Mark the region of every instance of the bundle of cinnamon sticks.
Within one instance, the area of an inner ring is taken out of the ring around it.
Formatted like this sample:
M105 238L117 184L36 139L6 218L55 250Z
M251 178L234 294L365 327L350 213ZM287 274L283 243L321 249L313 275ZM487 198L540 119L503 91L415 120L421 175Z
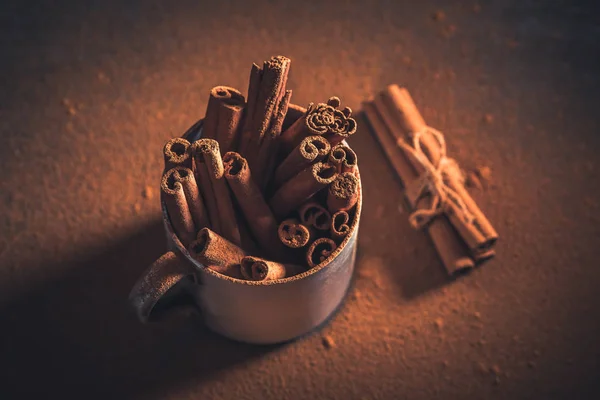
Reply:
M427 125L407 90L396 85L390 85L370 101L363 103L363 109L372 129L373 134L381 146L404 187L406 198L412 210L409 220L413 227L427 231L447 271L451 275L467 271L495 256L494 245L498 238L497 232L466 190L460 169L455 161L447 156L444 135Z
M286 88L291 60L282 56L276 56L260 65L252 64L247 97L232 87L218 86L211 90L200 139L192 141L177 137L168 141L163 149L165 165L161 186L161 196L176 234L192 256L207 268L234 278L260 281L288 278L324 263L349 234L357 216L355 211L360 189L356 155L344 140L356 132L357 126L349 107L340 109L341 100L333 96L324 103L310 104L306 109L290 104L292 92Z

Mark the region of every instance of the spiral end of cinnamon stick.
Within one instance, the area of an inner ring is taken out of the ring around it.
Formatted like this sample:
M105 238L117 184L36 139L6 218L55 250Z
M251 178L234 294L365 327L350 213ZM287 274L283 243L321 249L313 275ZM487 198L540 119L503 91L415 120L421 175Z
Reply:
M330 105L329 104L319 103L316 107L309 107L306 115L305 124L308 129L312 134L319 135L324 135L331 132L333 127L341 122L335 120L337 119L344 118L343 114Z
M241 274L245 279L255 281L268 281L286 278L297 274L303 272L306 268L292 264L283 264L276 262L265 260L257 257L247 256L241 260L240 264Z
M335 242L331 239L327 238L322 238L315 240L309 248L306 255L306 260L310 268L316 267L323 262L326 261L336 248L337 246Z
M215 179L219 179L222 177L224 170L218 141L206 138L202 138L193 143L192 148L192 152L196 163L209 163L210 165L209 172L213 174Z
M333 147L330 153L328 160L331 163L335 165L341 165L345 159L346 153L343 147L338 145Z
M262 69L268 69L280 71L283 71L289 68L289 66L291 63L291 59L281 55L277 55L272 57L264 63L264 68Z
M320 163L313 164L312 171L313 176L317 182L323 185L327 185L335 181L337 177L337 171L335 166L329 163L318 162Z
M349 147L343 144L339 144L332 147L328 159L329 162L337 167L339 173L348 172L354 172L357 167L357 156L355 152Z
M181 190L183 181L191 179L193 177L192 172L189 168L178 166L170 169L163 174L161 181L161 191L167 194L175 194L176 192Z
M299 248L303 247L307 245L310 239L310 233L307 227L301 224L297 220L293 219L287 219L280 224L278 228L278 235L281 242L286 246L290 248Z
M211 241L211 235L212 231L207 228L202 228L199 232L196 240L191 243L188 247L188 251L194 258L198 260L203 259L207 249Z
M166 142L165 146L163 148L163 153L165 162L165 166L168 168L178 165L183 165L190 159L190 155L188 151L190 144L188 141L182 138L173 138Z
M242 108L245 103L245 97L236 89L231 87L225 86L217 86L212 88L210 92L210 96L215 99L229 106Z
M208 228L202 228L199 232L195 241L191 242L187 248L192 257L207 268L224 275L240 279L242 278L239 265L242 258L246 255L243 250L223 237Z
M350 227L348 224L350 219L349 214L345 211L337 211L332 217L331 224L331 228L330 230L331 234L334 238L339 240L344 238L348 235L350 231Z
M321 136L314 135L304 138L300 145L300 153L304 159L308 161L312 161L318 158L323 158L330 152L331 148L330 143L326 139Z
M329 211L334 213L338 211L346 211L354 207L358 199L359 189L359 182L357 177L353 174L349 172L338 175L334 182L329 187L327 200L327 204Z
M341 103L339 97L331 97L327 103L320 103L316 106L308 108L305 122L306 126L311 133L318 135L325 135L332 145L334 145L349 137L355 133L357 128L357 122L351 117L352 111L349 107L345 107L342 111L338 109Z
M266 261L256 257L249 257L251 256L242 258L240 265L242 275L245 279L255 281L262 281L266 279L269 275L270 270L269 266ZM270 272L276 272L275 270Z
M348 117L343 122L340 126L336 128L333 133L335 135L329 138L329 139L332 144L336 144L351 136L356 133L357 129L357 123L354 118Z
M329 211L318 203L311 201L301 206L298 211L299 215L300 221L302 225L312 227L318 230L328 230L331 224L331 215Z
M238 153L236 152L228 152L223 156L223 160L224 172L226 179L234 179L238 178L245 173L249 173L249 170L247 160Z

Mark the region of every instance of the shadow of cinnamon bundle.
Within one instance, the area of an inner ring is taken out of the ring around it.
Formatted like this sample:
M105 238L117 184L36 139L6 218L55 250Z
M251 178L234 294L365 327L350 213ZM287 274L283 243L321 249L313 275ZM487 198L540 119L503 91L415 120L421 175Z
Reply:
M243 96L237 89L219 85L210 91L206 115L199 135L171 139L164 147L165 171L163 178L163 201L175 231L194 259L214 272L238 279L261 281L284 279L318 266L344 241L356 216L354 212L360 189L356 153L343 141L355 133L357 127L349 106L340 110L341 99L332 96L326 103L310 104L306 109L290 103L292 92L286 88L291 61L284 56L277 56L251 68L247 97Z

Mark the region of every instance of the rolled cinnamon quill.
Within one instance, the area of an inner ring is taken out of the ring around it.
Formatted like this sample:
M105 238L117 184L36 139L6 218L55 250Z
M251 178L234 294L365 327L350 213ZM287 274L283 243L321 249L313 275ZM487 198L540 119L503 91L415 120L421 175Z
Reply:
M273 180L273 186L277 188L301 171L316 162L320 161L325 158L331 149L331 145L324 137L315 135L304 138L300 143L281 163L277 168Z
M401 88L397 85L390 85L375 101L379 109L384 108L391 109L390 122L400 128L405 134L412 135L418 132L423 132L421 139L422 148L434 166L438 164L441 156L439 143L429 130L423 118L406 88ZM474 217L474 223L467 223L460 218L456 218L456 212L451 212L449 217L459 233L473 252L490 248L498 238L498 234L468 192L459 178L460 174L456 173L450 173L446 175L447 183L460 197L469 211ZM415 163L414 158L410 158L411 162Z
M246 112L246 120L244 124L244 136L239 150L244 156L248 157L249 164L253 170L264 137L268 130L272 122L273 117L277 112L278 107L286 93L285 89L291 61L289 58L282 56L276 56L264 62L262 70L258 65L254 64L251 71L248 93L248 106Z
M196 240L189 244L188 249L191 256L206 267L225 275L240 279L242 278L240 267L240 262L246 255L242 249L206 227L199 231Z
M253 131L254 116L256 108L258 90L259 92L263 71L257 64L253 63L250 73L248 91L244 122L238 148L238 152L241 154L246 155L248 152Z
M357 157L355 152L351 148L347 146L342 144L335 145L337 146L332 147L327 161L336 166L338 173L342 173L349 172L354 174L357 169Z
M168 141L163 148L163 153L165 164L165 171L174 167L179 166L183 166L191 169L191 159L189 151L190 143L186 140L182 138L173 138Z
M225 86L217 86L211 89L205 118L203 126L203 138L217 140L219 144L221 152L224 153L233 149L237 145L238 135L241 128L241 124L245 102L244 96L237 90L233 88Z
M298 146L305 137L314 135L323 136L333 145L334 145L349 137L356 132L357 125L355 120L350 117L352 110L348 107L338 111L337 107L341 104L339 98L335 97L331 97L327 103L310 104L305 115L299 119L280 135L281 143L280 152L285 157L297 146Z
M329 185L327 199L327 206L330 212L334 213L338 211L348 211L356 204L359 194L359 180L352 172L346 172L345 173L339 174L333 182Z
M309 230L305 225L300 224L298 220L294 219L286 219L279 224L278 233L280 241L287 247L295 249L303 247L307 245L311 237Z
M345 211L338 211L331 217L330 231L332 238L339 241L343 240L350 232L349 220L350 220L349 214Z
M313 268L317 266L326 260L333 252L337 246L335 242L331 239L327 238L321 238L314 241L309 248L306 254L306 258L309 268Z
M192 145L192 151L194 160L195 172L198 178L210 219L212 229L223 237L237 245L241 243L239 228L236 219L235 212L227 184L224 178L224 169L218 142L216 140L201 138Z
M334 166L327 163L319 162L306 168L289 180L276 191L269 201L269 205L273 211L276 218L283 218L316 193L327 186L336 179L337 173Z
M451 275L474 267L474 263L466 246L445 216L438 216L426 228L428 233L447 272ZM406 188L407 182L412 182L417 179L418 175L402 150L396 143L396 139L392 132L393 127L387 126L379 112L372 103L363 103L363 109L372 128L372 132L386 155L395 172ZM431 197L422 197L414 208L431 208Z
M277 107L284 96L286 91L286 87L291 61L289 58L282 56L274 56L269 60L264 62L260 86L257 95L257 99L252 122L255 134L254 139L259 138L259 144L268 129Z
M332 216L329 211L318 203L314 201L310 201L302 205L298 210L299 217L301 223L305 226L316 229L316 230L325 231L329 230L331 223Z
M349 138L356 132L357 128L357 124L355 119L351 118L352 111L350 107L346 107L340 111L346 118L335 118L333 124L330 128L330 132L325 136L333 146ZM337 103L334 107L339 107L339 99L335 98L333 99L337 99ZM330 101L331 104L331 98Z
M267 281L286 278L293 276L305 271L305 268L301 266L292 264L283 264L266 260L256 257L246 256L241 261L241 273L245 279L255 281Z
M258 174L258 178L255 174L255 180L263 190L270 181L272 177L278 151L278 137L280 136L284 119L286 115L291 97L292 91L288 89L278 106L276 112L273 116L270 128L265 135L262 142L257 156L255 170Z
M167 178L169 180L180 182L183 188L187 203L197 231L205 227L210 227L210 222L207 210L206 210L202 196L193 173L191 169L183 167L176 167L166 172Z
M178 169L174 168L169 170L163 176L161 182L161 197L167 209L168 215L175 232L182 243L186 246L195 239L195 227L193 219L184 189L184 185L179 177ZM186 168L180 167L183 171Z
M254 236L259 245L270 257L281 260L286 260L286 249L280 241L278 235L278 225L274 216L264 199L260 190L252 178L246 159L239 154L234 152L227 152L223 158L225 171L224 175L238 203L250 230Z

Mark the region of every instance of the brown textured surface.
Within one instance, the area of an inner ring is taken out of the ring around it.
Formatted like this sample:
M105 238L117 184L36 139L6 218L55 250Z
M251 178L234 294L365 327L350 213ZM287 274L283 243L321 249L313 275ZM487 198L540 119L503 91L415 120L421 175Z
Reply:
M209 6L198 2L43 1L36 7L16 1L2 3L0 123L0 313L1 397L11 399L58 393L64 398L223 399L338 398L342 399L593 398L598 394L600 318L598 310L600 211L598 177L599 127L596 108L599 100L597 15L590 6L560 0L549 6L540 1L443 1L395 2L380 0L365 6L359 2L266 2L218 1ZM322 331L285 346L262 348L228 342L179 313L159 324L142 326L127 312L126 297L138 274L167 248L159 219L158 186L162 169L162 146L168 138L178 135L203 115L210 88L222 83L246 91L249 65L280 53L293 59L288 83L296 105L337 95L356 111L361 100L392 82L408 85L427 122L446 133L450 154L475 175L483 188L470 190L501 235L495 259L465 278L449 282L425 235L410 230L394 178L371 136L360 131L349 141L359 155L365 199L355 286L343 308Z

